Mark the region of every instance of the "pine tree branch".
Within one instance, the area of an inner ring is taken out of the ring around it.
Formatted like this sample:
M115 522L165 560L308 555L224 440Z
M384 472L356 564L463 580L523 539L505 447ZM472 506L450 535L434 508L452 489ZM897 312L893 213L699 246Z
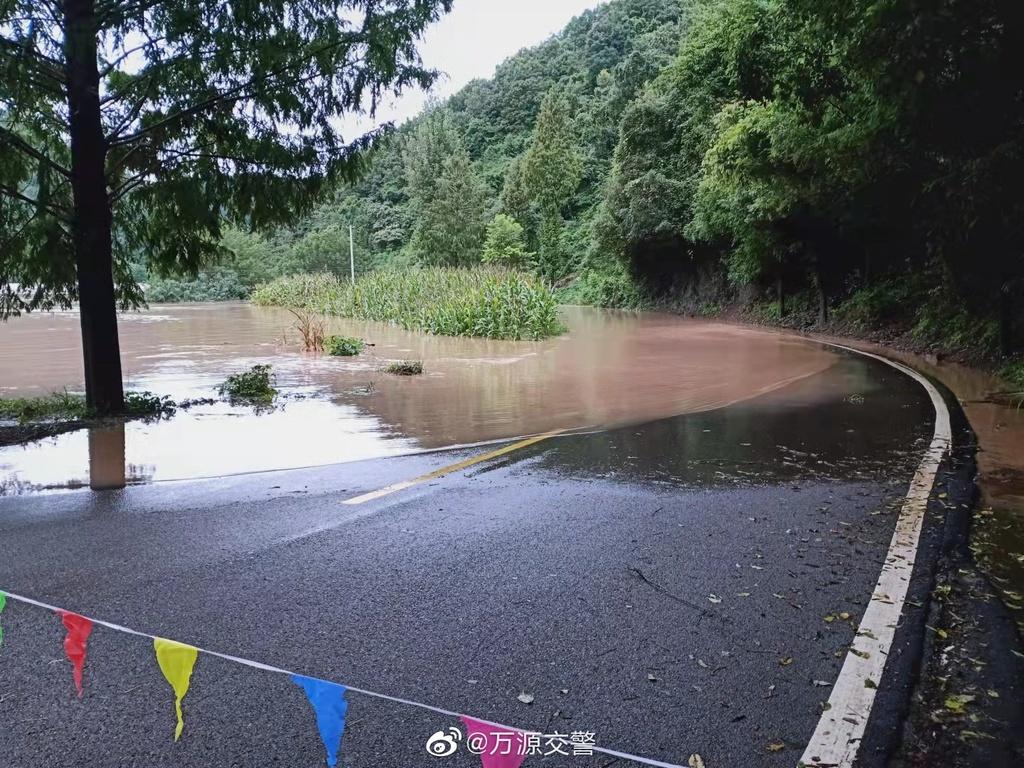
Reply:
M188 107L183 108L154 123L131 134L119 137L114 134L108 137L109 146L117 146L131 143L173 123L182 120L218 105L236 102L247 98L247 91L255 86L267 83L290 71L305 65L310 59L343 45L351 45L366 40L362 34L349 36L343 40L309 50L305 58L289 63L257 77L252 78L231 88L211 96ZM321 76L319 74L298 78L284 85L294 85Z
M9 197L20 201L32 206L37 209L42 209L49 213L59 220L69 222L71 221L67 216L67 211L62 209L53 207L42 202L31 198L23 194L17 190L0 184L0 195L5 195Z
M7 144L51 168L67 178L71 179L71 171L58 163L54 161L45 154L33 147L12 131L4 127L0 126L0 144Z

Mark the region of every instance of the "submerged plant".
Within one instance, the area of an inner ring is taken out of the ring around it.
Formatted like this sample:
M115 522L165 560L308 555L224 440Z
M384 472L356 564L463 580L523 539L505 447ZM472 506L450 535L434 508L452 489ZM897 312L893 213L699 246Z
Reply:
M250 370L229 376L218 388L218 393L222 396L226 396L233 402L241 402L262 405L268 404L273 401L277 394L277 390L272 386L272 366L265 364L253 366Z
M140 392L125 392L125 414L133 416L171 416L177 409L177 403L168 396L160 396L148 391Z
M0 398L0 418L14 420L23 423L42 420L80 420L90 417L92 413L88 406L84 395L70 393L65 390L43 396L24 398Z
M385 367L385 371L392 374L408 376L413 375L418 375L423 373L423 363L420 361L413 361L405 360L390 363Z
M288 309L297 318L294 326L299 332L303 340L305 351L323 351L324 347L326 328L326 324L323 318L303 309Z
M354 356L360 354L366 344L360 339L355 337L351 337L332 335L325 339L324 344L326 351L333 356Z
M96 414L88 407L85 395L70 393L65 390L47 395L27 398L0 398L0 419L16 420L21 423L45 421L82 421L94 418ZM168 396L158 396L148 391L138 392L128 391L124 397L124 411L120 415L131 417L159 416L173 414L178 405Z

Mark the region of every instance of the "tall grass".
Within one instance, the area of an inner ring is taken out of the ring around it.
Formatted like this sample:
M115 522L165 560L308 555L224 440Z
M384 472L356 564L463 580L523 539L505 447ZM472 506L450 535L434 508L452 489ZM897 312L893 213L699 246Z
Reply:
M353 285L347 280L328 274L307 274L280 278L257 288L252 297L255 304L290 307L351 318L395 323L408 330L420 330L439 335L484 337L498 339L540 339L559 334L564 330L557 317L557 302L551 290L539 279L517 271L491 267L476 267L468 269L434 267L408 270L382 270L365 275Z

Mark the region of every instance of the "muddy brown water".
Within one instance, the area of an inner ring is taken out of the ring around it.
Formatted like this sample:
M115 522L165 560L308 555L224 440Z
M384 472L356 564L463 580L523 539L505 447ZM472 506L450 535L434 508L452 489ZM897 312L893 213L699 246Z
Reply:
M93 483L119 484L122 472L128 482L191 478L342 462L565 429L602 428L715 408L770 392L831 368L837 356L818 345L768 332L665 315L564 308L568 334L538 343L428 336L384 324L331 319L329 332L358 336L371 344L359 357L339 358L302 352L294 318L288 311L236 303L159 306L120 316L122 357L127 387L182 399L212 397L223 378L259 363L272 363L280 395L276 409L260 414L222 402L194 407L165 420L68 433L29 445L0 448L0 492L15 493L88 484L91 472ZM83 387L77 314L67 312L22 316L0 326L0 396L24 396ZM422 359L426 373L417 377L397 377L381 371L388 361Z

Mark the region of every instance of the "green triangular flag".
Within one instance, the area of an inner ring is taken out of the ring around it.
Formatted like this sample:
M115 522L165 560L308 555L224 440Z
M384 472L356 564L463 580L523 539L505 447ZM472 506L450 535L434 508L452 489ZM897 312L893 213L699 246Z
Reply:
M7 596L4 592L0 591L0 614L2 614L4 609L6 605ZM0 646L2 646L3 640L3 628L0 624Z

